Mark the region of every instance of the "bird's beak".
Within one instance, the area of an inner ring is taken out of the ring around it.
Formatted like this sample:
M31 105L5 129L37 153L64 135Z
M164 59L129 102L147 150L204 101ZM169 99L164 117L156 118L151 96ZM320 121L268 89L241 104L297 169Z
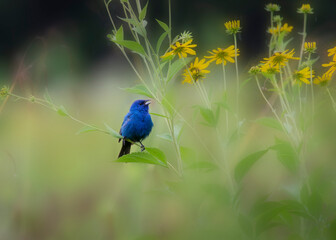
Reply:
M145 103L145 105L149 105L151 102L151 100L147 100Z

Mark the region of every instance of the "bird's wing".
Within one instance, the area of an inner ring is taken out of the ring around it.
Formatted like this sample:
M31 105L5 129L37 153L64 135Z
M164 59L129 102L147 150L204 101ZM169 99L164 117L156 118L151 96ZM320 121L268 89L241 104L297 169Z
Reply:
M125 129L125 127L130 120L131 118L132 113L128 112L124 118L124 119L119 132L120 135L123 136L122 131L124 127ZM119 140L120 142L120 139Z

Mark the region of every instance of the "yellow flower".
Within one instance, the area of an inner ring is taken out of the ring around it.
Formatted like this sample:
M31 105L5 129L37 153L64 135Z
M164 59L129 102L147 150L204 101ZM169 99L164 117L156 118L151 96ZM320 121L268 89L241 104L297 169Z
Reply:
M266 63L261 65L260 68L261 73L268 75L272 75L277 73L281 70L280 69L278 65L273 65L272 63L268 62Z
M328 50L328 54L329 58L331 56L333 56L333 61L336 61L336 47L333 48L329 49Z
M226 32L229 34L237 34L241 29L240 24L240 20L232 20L234 21L229 21L224 23L224 24L226 28Z
M291 32L293 28L293 26L289 26L288 23L286 23L281 27L278 25L277 27L269 28L268 32L273 35L277 35L281 33L285 33L286 34Z
M280 31L283 32L290 33L292 31L293 27L294 26L290 26L286 23L281 27Z
M332 75L327 73L325 73L321 76L323 77L319 76L318 76L314 79L313 83L319 85L323 86L327 85L327 84L331 79Z
M287 63L289 59L298 60L300 59L296 57L293 57L294 53L294 49L289 52L286 50L283 52L275 52L274 55L268 58L264 58L264 59L265 60L260 62L267 64L268 63L275 66L280 67L286 66Z
M221 64L222 62L225 66L227 63L227 61L233 63L234 63L235 51L234 45L232 45L225 49L218 48L217 50L215 49L208 52L213 56L205 56L205 58L212 59L207 63L210 63L214 61L216 61L216 64ZM237 56L239 56L239 49L235 49L237 50Z
M280 6L276 4L270 3L265 6L265 10L271 12L280 11Z
M313 8L311 8L310 4L302 4L301 8L298 9L298 13L309 14L313 14Z
M259 66L252 66L248 72L248 73L252 75L256 75L261 72L261 70Z
M305 42L304 45L305 52L310 53L315 53L316 49L316 42Z
M172 51L168 52L162 56L161 57L161 58L165 58L169 57L173 55L177 55L180 57L178 58L183 58L187 57L188 54L192 55L196 55L196 53L192 48L196 47L198 45L194 44L191 44L193 40L190 40L185 43L180 44L180 42L176 42L176 44L175 45L171 45Z
M330 67L329 70L325 73L332 75L336 70L336 61L332 61L332 62L326 64L322 64L323 67Z
M273 35L277 35L280 34L280 29L279 25L276 27L270 28L269 27L268 32Z
M205 59L199 60L197 56L193 64L192 62L187 70L186 68L183 74L184 78L184 81L181 83L189 83L191 84L203 78L205 78L205 74L210 73L210 71L205 69L208 67L209 63L205 62Z
M312 71L310 71L309 67L307 67L303 68L303 69L299 71L295 71L294 74L294 78L295 80L303 82L307 84L310 84L310 82L311 81L307 80L314 77L314 72Z

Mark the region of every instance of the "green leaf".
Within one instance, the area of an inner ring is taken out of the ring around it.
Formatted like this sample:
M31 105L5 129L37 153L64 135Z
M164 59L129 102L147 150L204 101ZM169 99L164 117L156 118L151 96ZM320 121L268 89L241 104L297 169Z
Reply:
M167 163L165 155L160 149L156 148L150 148L146 147L146 151L150 153L153 156L159 160L166 166L167 166Z
M124 35L123 26L121 25L119 29L117 31L115 35L115 40L120 41L124 40Z
M164 39L165 39L168 34L168 32L166 32L162 33L162 34L159 38L156 45L156 52L159 53L160 48Z
M124 88L123 90L127 92L141 95L146 96L150 98L154 98L148 90L143 84L138 84L140 85L136 85L130 88Z
M164 30L165 32L169 32L169 26L165 23L157 19L156 20L159 24Z
M248 83L254 78L251 77L249 78L248 78L241 83L243 84L240 84L240 89L243 89L247 83Z
M166 97L164 97L161 102L162 106L167 110L170 116L175 116L175 112L173 108L172 107L172 106Z
M86 126L82 128L75 134L80 134L94 131L98 131L98 129L96 127Z
M169 118L167 116L160 114L156 113L152 113L151 111L150 115L159 116L157 117Z
M137 42L129 40L120 40L112 39L111 41L115 42L115 43L127 48L130 50L143 56L146 55L144 48Z
M148 1L147 2L147 3L143 9L141 11L139 15L139 18L141 22L146 16L147 11Z
M164 155L161 151L157 149L156 150L150 149L151 153L149 151L141 152L136 152L129 154L123 156L117 159L116 162L120 162L131 163L129 162L138 163L142 163L158 165L160 166L167 167L167 166L168 165L157 157L161 157L161 159ZM162 157L161 152L163 155Z
M267 153L269 149L264 150L260 151L251 154L246 157L239 162L235 168L235 178L237 182L240 182L242 179L247 173L253 165L254 164L263 156Z
M280 224L273 221L273 220L281 214L281 213L286 211L286 207L279 203L275 202L270 202L271 206L270 204L269 208L265 208L265 212L264 210L260 215L259 214L255 221L255 229L257 237L259 235L263 232ZM266 204L268 203L267 201Z
M295 172L298 168L298 156L297 154L290 143L286 141L281 141L283 140L276 139L276 145L272 146L271 149L276 151L277 157L278 160L289 170L293 172Z
M312 66L319 58L320 57L316 57L316 58L305 61L302 63L300 69L302 69L306 67L312 67Z
M216 126L217 122L216 123L216 118L212 110L201 106L198 106L201 115L205 121L205 123L204 124L208 126L212 127Z
M275 119L270 117L263 117L265 118L260 118L255 121L257 123L261 125L275 129L281 131L283 131L283 129L281 125L278 120Z
M120 139L124 137L122 136L118 133L118 132L113 129L108 125L105 123L105 126L107 130L108 134L114 137Z
M286 49L287 45L295 38L291 38L289 39L283 43L283 48Z
M324 206L323 200L320 194L321 189L314 189L316 188L308 189L309 188L305 185L304 185L301 190L300 193L300 200L313 216L318 217L323 209L323 204Z
M162 134L158 134L157 137L158 137L165 140L172 142L173 142L171 135L168 133L164 133Z
M146 20L142 20L141 22L132 28L132 30L136 32L140 35L144 37L147 35L146 26L147 26L147 22Z
M48 102L48 103L53 104L53 102L50 96L48 89L46 89L44 95L43 95L45 100Z
M194 58L190 57L189 58L181 59L179 59L173 62L170 67L168 74L167 81L168 82L184 67Z
M295 200L284 200L279 202L287 209L285 210L294 215L295 215L309 219L313 219L312 218L307 211L305 206L301 203Z
M137 26L138 25L138 21L135 19L131 18L127 18L117 17L120 19L125 22L130 24L134 26Z
M69 116L69 115L66 110L64 106L62 105L57 109L57 113L62 116Z
M175 124L174 127L174 131L175 139L179 140L180 137L182 132L183 127L183 123L178 123L180 124Z
M195 107L199 110L201 115L205 121L205 122L201 123L207 126L213 127L217 125L217 121L219 116L219 106L217 106L217 109L215 114L211 109L206 108L202 106L196 105Z

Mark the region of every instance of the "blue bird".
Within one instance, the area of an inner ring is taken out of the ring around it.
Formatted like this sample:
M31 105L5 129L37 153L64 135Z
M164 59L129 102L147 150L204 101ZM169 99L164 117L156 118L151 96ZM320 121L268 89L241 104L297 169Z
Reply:
M149 106L148 105L152 102L149 100L136 100L131 106L129 111L124 118L119 134L123 136L122 147L118 157L119 158L122 156L130 153L132 143L126 140L127 138L133 142L140 142L142 152L145 148L143 144L142 145L142 140L146 138L150 133L153 127L153 123L150 115L148 111ZM119 138L119 143L121 140Z

